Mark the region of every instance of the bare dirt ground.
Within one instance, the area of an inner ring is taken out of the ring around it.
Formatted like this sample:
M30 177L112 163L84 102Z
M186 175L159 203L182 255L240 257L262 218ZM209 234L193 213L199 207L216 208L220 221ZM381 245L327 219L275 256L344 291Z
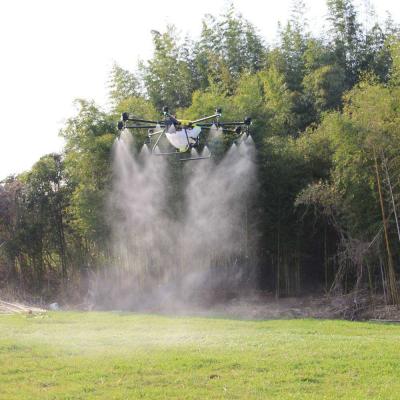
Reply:
M342 295L317 295L281 298L277 299L271 293L255 293L251 295L235 297L216 302L200 304L167 301L161 305L156 305L131 308L124 308L124 311L129 311L170 315L232 318L254 320L307 318L361 320L377 320L395 322L400 322L400 308L392 305L386 305L383 296L373 296L363 291ZM98 309L95 305L88 309Z
M292 297L276 299L272 296L258 297L260 296L248 297L234 299L226 303L217 304L210 309L203 311L206 314L219 315L223 315L235 318L252 319L307 318L325 318L333 317L332 313L327 304L324 304L323 297Z
M392 322L400 322L400 306L386 305L382 296L371 296L361 292L356 295L354 293L346 295L336 296L321 295L317 296L290 297L277 299L269 294L257 294L235 298L210 305L190 305L174 302L164 306L157 306L131 309L124 309L124 311L142 312L169 315L212 317L232 318L253 320L307 318L361 320L376 320ZM46 306L29 303L22 301L11 301L8 295L4 298L0 297L0 314L21 313L42 313L52 308L50 304ZM102 310L93 305L83 304L65 304L60 305L60 310Z

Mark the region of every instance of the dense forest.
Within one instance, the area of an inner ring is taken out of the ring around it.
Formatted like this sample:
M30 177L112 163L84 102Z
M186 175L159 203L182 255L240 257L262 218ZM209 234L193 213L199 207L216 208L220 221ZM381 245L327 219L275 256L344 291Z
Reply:
M360 289L383 295L387 304L399 303L397 279L400 273L400 231L398 215L400 209L400 29L389 16L382 25L368 9L366 22L351 0L328 0L327 31L317 35L310 32L303 0L293 2L290 21L279 28L278 41L269 45L253 26L231 6L219 18L207 14L203 19L201 35L198 40L182 38L174 26L168 26L164 32L152 31L154 51L151 59L141 62L137 70L128 71L115 64L109 78L110 109L105 112L91 100L76 100L77 113L67 121L60 133L65 140L63 153L44 155L28 172L7 178L0 183L0 285L11 287L49 299L62 292L84 295L90 272L111 266L110 235L105 208L111 185L111 149L118 132L116 125L121 112L126 111L148 118L160 118L160 110L167 104L179 117L192 118L213 113L215 107L222 107L226 118L253 117L252 134L257 150L257 195L251 212L253 221L257 226L257 244L256 289L273 292L277 297L319 292L347 293Z

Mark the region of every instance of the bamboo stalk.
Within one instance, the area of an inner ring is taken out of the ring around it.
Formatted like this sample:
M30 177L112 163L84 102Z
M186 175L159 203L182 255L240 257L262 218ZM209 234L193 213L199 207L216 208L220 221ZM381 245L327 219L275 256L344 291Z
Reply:
M393 211L395 218L396 225L399 242L400 242L400 227L397 213L393 190L389 173L387 166L387 162L382 149L382 163L384 167L386 176L386 178L388 185L392 203Z
M381 182L377 157L375 147L373 147L373 152L375 168L378 190L380 204L383 224L384 232L385 243L387 254L387 259L388 263L387 268L387 273L388 283L391 301L395 304L399 304L399 296L396 283L396 280L393 262L393 258L389 239L388 228L388 223L385 212L383 195L382 191Z

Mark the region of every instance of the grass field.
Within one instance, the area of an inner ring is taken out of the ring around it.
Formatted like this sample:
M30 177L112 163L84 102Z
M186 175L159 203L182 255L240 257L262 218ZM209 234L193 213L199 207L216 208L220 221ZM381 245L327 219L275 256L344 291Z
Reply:
M247 321L209 318L168 317L119 313L93 313L59 312L40 316L30 315L0 315L0 399L386 399L400 399L400 326L338 321L306 320Z

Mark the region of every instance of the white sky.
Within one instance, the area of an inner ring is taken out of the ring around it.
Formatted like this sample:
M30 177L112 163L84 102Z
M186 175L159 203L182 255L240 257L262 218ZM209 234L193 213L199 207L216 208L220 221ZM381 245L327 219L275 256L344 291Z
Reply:
M29 168L40 156L53 151L61 151L62 141L57 135L66 118L74 114L73 99L80 97L93 99L102 106L107 106L107 79L113 60L128 69L135 70L138 59L147 59L152 53L151 29L162 31L167 23L175 24L181 31L195 37L200 33L202 16L206 13L217 15L224 10L227 0L171 0L165 1L147 0L141 1L120 0L0 0L0 179L12 173L18 173ZM278 21L285 22L288 18L292 0L234 0L235 8L255 25L267 42L272 43L275 37ZM325 0L306 0L310 26L322 29L321 22L326 13ZM400 2L396 0L371 0L381 20L385 19L385 10L389 10L396 21L400 21Z

